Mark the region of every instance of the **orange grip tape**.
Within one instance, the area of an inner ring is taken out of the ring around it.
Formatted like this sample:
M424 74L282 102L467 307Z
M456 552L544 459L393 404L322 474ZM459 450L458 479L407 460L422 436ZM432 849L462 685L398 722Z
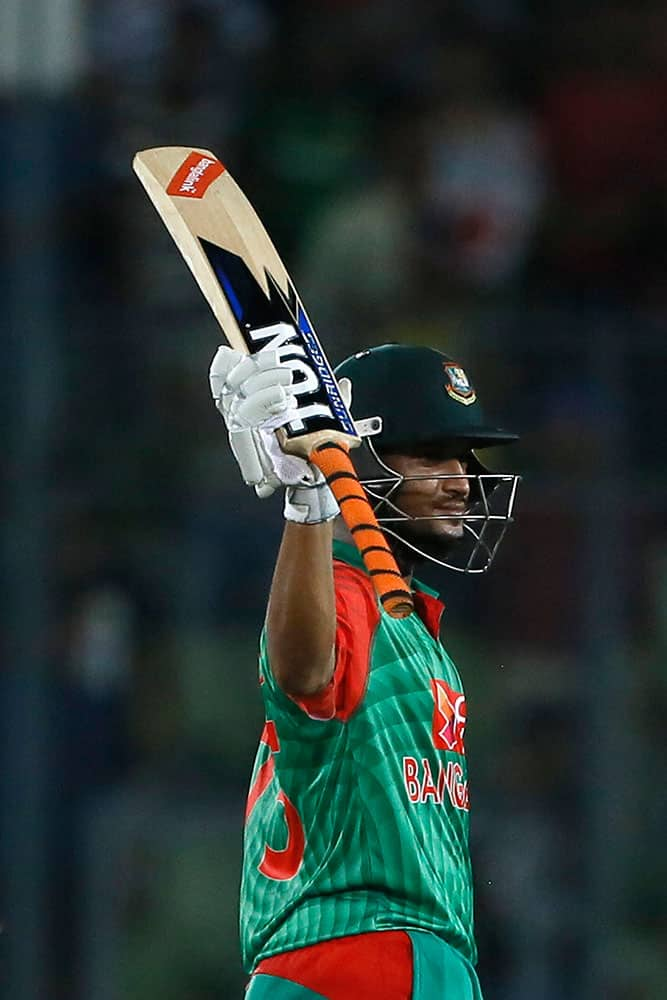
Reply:
M346 447L338 442L326 442L314 448L308 459L321 470L338 503L343 518L359 550L384 610L394 618L403 618L412 613L414 605L410 589L403 579L363 488L358 479Z

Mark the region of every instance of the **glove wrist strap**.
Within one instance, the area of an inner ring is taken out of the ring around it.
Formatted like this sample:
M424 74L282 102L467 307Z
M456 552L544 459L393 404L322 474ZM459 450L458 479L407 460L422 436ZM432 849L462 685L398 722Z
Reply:
M305 524L317 524L332 520L339 514L339 509L334 497L326 483L322 481L311 486L304 486L288 487L285 495L284 514L285 520Z

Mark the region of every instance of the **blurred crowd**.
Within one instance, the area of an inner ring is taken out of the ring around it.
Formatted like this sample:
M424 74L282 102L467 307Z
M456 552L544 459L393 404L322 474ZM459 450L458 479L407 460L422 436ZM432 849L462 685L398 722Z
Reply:
M87 0L88 63L80 84L53 107L69 157L57 224L63 267L61 400L50 509L52 532L53 815L51 871L53 1000L203 1000L241 996L244 978L237 957L236 906L243 798L261 722L255 648L281 525L279 501L255 502L243 489L207 392L207 368L219 338L214 322L129 168L134 150L157 145L192 145L215 150L250 197L284 257L334 362L365 345L410 340L440 347L469 365L491 412L524 435L511 460L526 478L519 523L488 580L436 579L449 606L446 639L469 687L480 971L488 1000L658 1000L667 976L663 775L667 582L665 407L667 188L667 7L656 0L531 3L527 0L284 0ZM597 939L587 901L592 889L591 800L609 794L586 765L591 748L587 591L600 577L590 532L609 504L624 572L615 582L624 616L609 633L621 635L617 726L616 796L610 807L623 823L609 833L610 858L618 863L615 924L604 936L606 980L593 993L585 971Z

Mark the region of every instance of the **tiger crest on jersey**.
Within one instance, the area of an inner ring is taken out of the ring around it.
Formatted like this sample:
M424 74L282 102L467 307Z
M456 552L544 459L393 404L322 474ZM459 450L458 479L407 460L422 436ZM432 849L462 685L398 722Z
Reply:
M464 693L455 690L442 679L432 679L431 685L434 702L432 733L433 742L436 749L446 750L465 755L464 738L467 715L466 701Z

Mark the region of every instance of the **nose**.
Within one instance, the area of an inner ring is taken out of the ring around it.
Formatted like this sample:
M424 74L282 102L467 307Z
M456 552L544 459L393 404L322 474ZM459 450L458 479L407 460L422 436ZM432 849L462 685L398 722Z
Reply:
M443 491L451 496L467 500L470 493L470 484L469 479L465 476L466 468L463 462L458 459L452 459L443 463L442 473L448 476L460 476L465 478L460 478L444 479L440 481Z

